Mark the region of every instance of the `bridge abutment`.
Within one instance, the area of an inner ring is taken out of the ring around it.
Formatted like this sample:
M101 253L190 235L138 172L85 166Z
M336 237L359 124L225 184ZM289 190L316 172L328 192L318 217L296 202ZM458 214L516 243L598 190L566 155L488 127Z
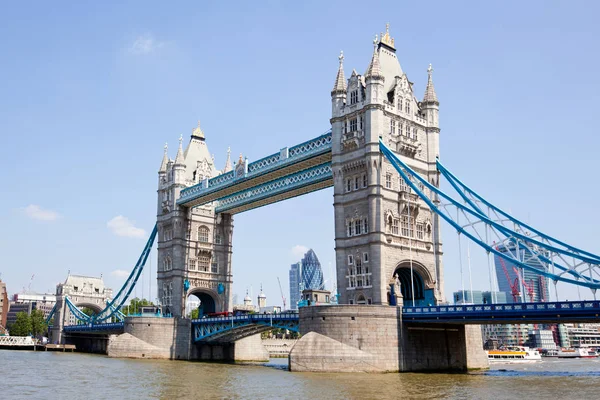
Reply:
M108 357L123 358L141 358L190 360L192 356L191 335L191 325L190 320L179 318L133 317L125 318L124 334L111 336L107 348Z
M261 333L240 339L234 342L222 343L200 343L196 345L198 353L197 359L204 361L223 361L246 362L265 362L269 360L269 353L263 345L261 338Z
M322 372L398 372L421 371L465 371L471 369L487 368L487 358L482 346L481 331L478 326L446 325L403 324L401 317L401 308L385 306L363 305L325 306L303 307L300 310L300 332L304 335L296 344L290 353L289 366L291 371Z

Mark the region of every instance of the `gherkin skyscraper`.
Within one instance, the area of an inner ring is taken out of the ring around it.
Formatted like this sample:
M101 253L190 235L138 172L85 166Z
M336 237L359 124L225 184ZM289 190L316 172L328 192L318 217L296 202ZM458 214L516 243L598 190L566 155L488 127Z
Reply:
M304 256L302 260L302 282L304 286L303 289L323 289L324 284L323 279L323 274L320 263L314 251L311 248Z

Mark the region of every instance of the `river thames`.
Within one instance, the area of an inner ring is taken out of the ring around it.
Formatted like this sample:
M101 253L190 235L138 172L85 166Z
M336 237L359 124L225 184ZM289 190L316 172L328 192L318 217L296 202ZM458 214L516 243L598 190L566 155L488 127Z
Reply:
M270 363L261 365L240 365L175 361L113 359L106 356L72 353L32 352L0 350L0 399L221 399L379 399L386 398L415 399L446 398L469 399L547 398L564 399L590 399L600 397L600 359L565 360L553 359L531 364L508 364L494 365L490 371L465 374L417 374L413 373L367 374L294 373L286 371L287 359L273 359Z

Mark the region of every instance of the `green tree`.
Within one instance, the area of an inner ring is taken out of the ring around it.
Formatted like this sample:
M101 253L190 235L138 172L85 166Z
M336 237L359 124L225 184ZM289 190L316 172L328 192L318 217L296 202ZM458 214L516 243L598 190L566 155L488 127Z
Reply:
M138 314L141 306L146 306L153 305L153 303L146 299L140 299L136 297L136 298L131 299L129 305L122 307L122 310L123 314L127 315Z
M87 307L83 307L81 310L83 313L89 316L91 316L95 313L92 309Z
M31 326L31 333L36 337L40 337L47 334L48 328L43 311L35 309L32 312L30 316Z
M11 336L27 336L31 334L32 328L31 320L29 315L25 312L19 312L16 316L16 320L11 326L9 331Z
M191 319L198 319L199 317L199 308L196 308L191 311L190 316Z

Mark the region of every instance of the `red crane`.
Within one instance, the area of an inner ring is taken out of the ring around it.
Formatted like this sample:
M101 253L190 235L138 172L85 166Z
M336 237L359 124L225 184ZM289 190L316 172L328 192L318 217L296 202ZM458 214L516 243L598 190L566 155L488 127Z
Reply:
M519 285L518 272L517 275L517 279L516 277L514 283L511 283L511 279L503 259L502 257L498 256L504 273L510 288L511 288L511 294L513 298L513 302L516 303L519 296L520 296ZM496 246L496 250L500 250L498 246Z
M538 278L539 280L540 293L541 297L541 301L544 302L548 301L546 298L546 292L545 281L544 277L540 275Z
M530 302L533 302L534 295L534 291L532 286L528 285L525 279L522 279L522 282L523 286L527 292ZM513 271L515 272L516 276L519 277L519 272L516 267L513 266ZM518 278L517 278L516 281L518 281Z

